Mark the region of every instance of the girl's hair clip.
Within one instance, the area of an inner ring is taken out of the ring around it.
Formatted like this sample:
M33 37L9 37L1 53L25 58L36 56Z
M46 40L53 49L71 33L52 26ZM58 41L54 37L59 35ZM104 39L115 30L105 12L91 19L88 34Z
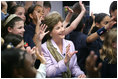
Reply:
M13 44L10 42L7 46L7 48L14 48Z

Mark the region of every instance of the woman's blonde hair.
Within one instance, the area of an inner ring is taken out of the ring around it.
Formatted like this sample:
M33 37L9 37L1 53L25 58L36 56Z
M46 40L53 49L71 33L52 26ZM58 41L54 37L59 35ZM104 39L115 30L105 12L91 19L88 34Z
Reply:
M49 32L46 36L47 39L51 39L50 34L52 31L54 27L59 21L63 22L63 20L61 16L58 12L54 11L50 13L45 17L45 18L43 22L45 23L43 24L46 24L48 26L47 31L49 31Z
M102 57L104 61L104 58L107 58L108 59L108 63L111 64L113 64L117 62L117 52L116 48L113 47L113 43L117 43L117 29L115 28L111 29L110 31L106 32L104 41L101 54L101 59Z

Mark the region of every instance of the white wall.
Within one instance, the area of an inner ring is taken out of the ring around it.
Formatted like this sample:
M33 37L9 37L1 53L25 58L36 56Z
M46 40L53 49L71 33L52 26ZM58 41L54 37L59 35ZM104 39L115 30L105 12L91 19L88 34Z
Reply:
M62 14L63 10L62 12L63 8L63 4L62 1L51 1L51 13L52 11L56 11L59 12L63 17L63 12Z
M109 14L109 9L110 5L113 0L90 0L90 15L91 13L91 12L96 13L101 13L101 12Z

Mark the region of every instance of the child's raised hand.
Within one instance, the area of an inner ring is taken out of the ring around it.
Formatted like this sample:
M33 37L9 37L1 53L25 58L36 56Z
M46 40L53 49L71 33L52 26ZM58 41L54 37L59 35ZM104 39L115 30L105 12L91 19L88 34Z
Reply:
M39 18L37 11L34 11L34 12L36 16L37 22L36 26L37 24L38 26L42 23L41 22L42 17Z
M47 33L49 33L49 31L45 32L47 28L47 25L43 24L40 26L39 32L37 38L38 41L42 41L42 40Z
M40 28L39 27L41 23L41 17L39 18L37 11L34 11L34 12L36 16L37 21L36 24L35 33L37 34L38 33Z
M94 66L96 65L97 55L95 55L93 51L91 51L89 56L87 57L86 61L86 65L85 65L88 77L95 78L100 77L100 70L102 66L102 63L99 63L98 67Z
M64 7L69 11L67 12L73 13L74 11L70 8L67 6Z
M29 45L26 49L27 53L29 53L32 57L34 61L36 60L36 56L35 54L36 50L35 52L36 48L37 47L33 47L32 50L30 46Z
M30 46L29 45L26 49L26 51L30 54L34 54L35 53L35 49L34 51L35 47L33 47L32 50Z
M84 4L82 4L82 1L79 1L79 4L81 8L82 9L80 10L85 12L86 10L84 6Z
M37 11L34 11L36 16L38 26L39 25L41 24L41 19L42 21L43 16L38 17L40 16L39 15Z
M95 19L95 14L94 16L93 12L91 12L91 16L94 21Z
M110 21L105 25L105 29L108 30L112 28L115 23L116 25L116 21L113 19L115 19L114 15L113 17L111 17Z
M38 61L39 59L41 63L44 64L46 63L46 60L43 55L43 52L40 52L39 54L38 48L36 48L36 52L35 53L37 57Z

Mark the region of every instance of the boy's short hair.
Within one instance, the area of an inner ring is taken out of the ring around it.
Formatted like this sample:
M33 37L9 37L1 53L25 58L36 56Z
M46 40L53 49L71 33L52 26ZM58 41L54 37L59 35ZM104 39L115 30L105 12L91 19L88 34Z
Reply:
M43 7L44 6L46 8L50 8L51 10L51 5L50 1L44 1Z

